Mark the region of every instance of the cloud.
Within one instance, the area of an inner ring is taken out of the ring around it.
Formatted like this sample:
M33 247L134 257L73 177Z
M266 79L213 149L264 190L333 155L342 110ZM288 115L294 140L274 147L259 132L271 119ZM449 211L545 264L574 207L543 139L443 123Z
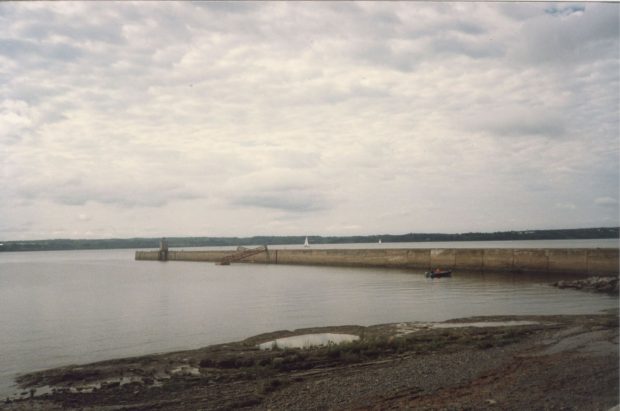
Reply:
M328 196L325 185L320 181L320 175L314 173L314 168L301 168L269 168L231 179L226 185L224 195L233 207L244 206L264 208L284 211L305 213L319 211L329 208Z
M192 4L199 7L204 7L211 11L216 13L231 14L235 14L239 13L243 14L252 12L257 10L257 5L249 2L208 2L196 1Z
M19 58L23 61L25 59L39 59L48 61L53 60L71 61L80 57L81 53L79 49L70 45L61 43L57 44L41 44L31 41L26 41L14 39L0 39L0 52L3 56L15 59Z
M504 51L500 44L488 39L481 40L477 39L473 41L466 37L450 35L436 36L432 41L430 47L436 52L440 54L448 54L463 55L474 59L487 58L497 58L503 55Z
M511 137L522 136L561 137L566 133L565 126L566 122L560 113L553 111L533 108L527 109L520 107L501 107L493 108L486 112L482 115L477 117L472 116L463 120L463 125L473 130L478 130L490 133L494 135Z
M317 226L327 234L426 231L472 231L619 224L614 198L618 197L620 76L617 4L369 3L144 3L33 3L0 3L0 237L62 236L62 226L67 236L139 235L143 233L198 235L296 234Z
M565 64L585 63L604 55L612 56L620 33L620 24L617 5L607 4L599 5L573 6L561 8L552 5L545 12L528 20L522 25L519 35L523 41L515 44L512 50L516 59L522 62L533 64Z
M248 195L243 194L233 200L232 204L238 206L242 206L259 207L294 212L311 212L325 209L325 206L320 196L314 195L303 190L287 190L286 192L282 192Z
M564 210L573 210L577 209L577 206L575 204L569 203L556 203L555 206L556 208Z
M575 13L583 13L585 10L585 6L581 5L557 5L553 4L546 8L544 12L554 16L569 16Z
M597 206L617 208L619 203L617 198L607 197L599 197L594 200L594 202Z
M33 122L28 104L23 101L5 100L0 103L0 135L4 136L2 143L13 143L20 139L20 136L22 132L32 126Z
M204 198L204 195L190 189L186 185L170 182L163 182L153 181L149 182L125 181L91 181L77 177L59 181L49 180L45 182L33 180L29 183L22 183L17 193L22 198L32 202L43 200L50 201L60 205L73 206L83 206L90 202L100 203L117 207L159 207L173 201L180 201Z

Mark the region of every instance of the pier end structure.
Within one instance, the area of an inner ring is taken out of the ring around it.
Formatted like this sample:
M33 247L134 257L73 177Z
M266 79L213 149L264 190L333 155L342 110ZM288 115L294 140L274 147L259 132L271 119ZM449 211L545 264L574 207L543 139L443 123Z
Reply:
M160 261L167 261L168 259L168 254L169 250L168 245L166 238L162 238L160 241L160 247L159 247L157 259Z
M406 268L427 270L438 267L448 269L465 271L567 273L581 275L618 275L620 268L619 249L613 248L586 249L582 248L508 249L493 248L485 249L422 249L399 248L395 249L306 249L296 250L270 249L268 253L262 253L249 256L238 261L245 263L262 263L337 266ZM220 261L235 251L228 250L167 250L166 257L168 261L195 261L216 262ZM136 251L135 260L160 260L161 252L157 251Z

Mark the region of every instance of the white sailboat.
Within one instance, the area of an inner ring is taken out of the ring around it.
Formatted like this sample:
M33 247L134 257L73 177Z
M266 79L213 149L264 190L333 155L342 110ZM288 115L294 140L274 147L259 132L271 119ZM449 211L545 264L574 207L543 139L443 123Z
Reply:
M379 238L378 244L382 244L382 240L380 239Z
M306 236L304 244L304 247L309 247L308 237Z

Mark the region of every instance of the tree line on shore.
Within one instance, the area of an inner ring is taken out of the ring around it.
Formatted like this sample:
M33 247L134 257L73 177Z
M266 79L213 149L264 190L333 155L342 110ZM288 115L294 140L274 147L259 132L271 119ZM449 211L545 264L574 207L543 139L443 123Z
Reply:
M511 231L480 233L462 233L452 234L430 233L389 234L357 236L308 236L310 243L317 244L376 243L380 240L384 243L414 242L462 241L550 240L567 239L591 239L620 238L620 227L601 227L598 228L515 231ZM8 241L0 242L0 251L37 251L60 250L158 248L161 238L130 238L126 239L58 239L23 241ZM172 248L187 247L224 246L275 245L294 244L302 244L307 236L265 236L242 237L167 237L168 246Z

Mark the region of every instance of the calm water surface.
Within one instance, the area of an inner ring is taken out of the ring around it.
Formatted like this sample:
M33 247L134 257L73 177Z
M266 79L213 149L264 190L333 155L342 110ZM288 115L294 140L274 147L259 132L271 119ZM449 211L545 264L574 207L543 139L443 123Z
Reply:
M438 321L476 315L515 314L552 314L591 313L618 306L618 299L570 290L559 290L547 285L551 278L504 275L456 275L451 279L429 280L421 272L405 270L234 264L230 266L218 266L210 263L134 261L134 250L102 250L13 253L0 253L0 396L10 393L13 378L20 373L64 365L158 352L194 348L210 344L237 340L267 331L315 326L353 324L365 325L403 321Z

